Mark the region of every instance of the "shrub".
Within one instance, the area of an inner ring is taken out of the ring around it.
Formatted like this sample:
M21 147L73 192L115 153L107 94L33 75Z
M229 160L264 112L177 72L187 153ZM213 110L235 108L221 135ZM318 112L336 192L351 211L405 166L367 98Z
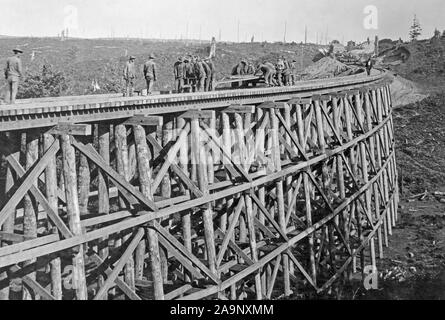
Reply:
M67 80L62 72L56 71L53 68L50 64L44 64L40 73L34 73L28 74L23 82L21 83L17 97L20 99L29 98L51 97L55 97L63 95L68 88Z

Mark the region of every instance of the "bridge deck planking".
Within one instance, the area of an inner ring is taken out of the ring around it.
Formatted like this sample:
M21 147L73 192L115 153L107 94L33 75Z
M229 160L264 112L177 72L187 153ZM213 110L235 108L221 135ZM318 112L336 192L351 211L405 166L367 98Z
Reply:
M239 89L209 92L158 95L146 96L123 97L118 94L109 94L78 96L70 96L46 98L42 98L18 100L15 105L2 105L0 112L0 116L3 116L5 112L11 111L26 110L37 112L41 109L45 109L55 107L72 106L74 110L84 107L88 107L91 104L98 104L102 107L127 105L128 103L136 105L139 104L154 104L170 102L182 102L189 101L190 98L197 99L227 98L235 95L239 96L293 92L343 86L350 84L367 83L382 79L384 73L370 77L361 76L351 76L332 79L303 81L294 86L286 87L264 88L245 89L241 91Z
M260 103L268 99L276 101L299 97L301 98L308 97L315 93L322 94L328 93L334 90L343 91L347 89L356 89L366 85L370 85L387 79L386 72L369 77L359 76L344 77L337 79L314 80L301 82L297 86L287 87L262 88L195 93L156 95L158 96L138 96L125 98L118 95L79 96L37 99L32 99L27 102L14 105L5 105L0 108L0 131L22 130L30 128L55 126L58 122L88 122L112 120L131 117L138 114L149 115L180 112L192 109L221 108L236 103L244 104L249 103L253 104Z

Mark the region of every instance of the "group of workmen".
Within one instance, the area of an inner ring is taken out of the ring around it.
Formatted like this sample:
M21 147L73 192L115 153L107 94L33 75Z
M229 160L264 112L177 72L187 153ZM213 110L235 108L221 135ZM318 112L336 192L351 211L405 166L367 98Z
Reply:
M185 57L179 57L174 66L175 90L177 93L190 92L199 92L214 91L215 66L213 60L210 58L202 58L198 56L192 56L190 55Z
M297 79L296 72L297 71L296 60L292 60L290 63L284 56L278 59L275 65L270 62L265 61L262 63L258 64L256 68L254 68L253 63L243 60L232 69L232 76L247 75L257 76L262 75L267 86L288 86L295 85Z
M134 56L130 56L128 62L127 62L123 71L123 78L125 82L124 92L123 93L124 97L130 97L134 95L134 86L136 78L137 79L135 62L136 58ZM157 80L157 70L156 63L153 61L157 58L153 55L155 54L150 54L147 61L144 63L143 70L143 76L146 81L147 91L147 96L153 93L154 84Z
M192 92L197 92L212 91L214 88L214 84L215 67L211 58L201 58L197 56L187 56L185 57L179 57L173 67L175 83L175 91L178 93L182 93L187 91ZM130 56L128 61L125 66L123 73L123 78L125 83L124 96L133 96L136 77L135 56ZM157 70L156 63L153 61L157 58L152 54L150 54L147 62L145 62L143 69L143 74L146 81L147 91L147 95L153 94L153 85L157 80Z

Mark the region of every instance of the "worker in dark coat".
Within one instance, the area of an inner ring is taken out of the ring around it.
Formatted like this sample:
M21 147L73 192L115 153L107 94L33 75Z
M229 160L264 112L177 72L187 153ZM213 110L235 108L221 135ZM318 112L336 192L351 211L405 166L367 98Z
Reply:
M177 62L174 65L175 86L175 91L176 89L177 93L182 93L183 91L184 82L185 78L185 64L182 57L179 57Z
M371 75L371 71L373 67L373 64L372 57L368 59L365 66L366 66L367 75L369 76Z
M19 49L13 49L14 54L15 55L7 59L6 63L5 74L5 78L7 82L7 87L5 101L8 104L15 104L15 102L18 90L19 82L23 76L22 72L23 72L22 68L21 55L23 51Z
M196 91L196 81L195 70L194 63L195 65L194 58L192 57L188 57L190 58L187 58L185 62L186 62L185 70L186 76L186 84L189 85L192 92Z
M134 84L136 77L135 61L135 57L134 56L130 56L128 62L127 62L123 71L123 78L125 82L125 86L124 91L123 93L124 97L129 97L133 96L134 90Z
M213 91L214 89L215 74L216 70L215 69L215 65L212 59L210 58L205 59L205 61L210 69L210 78L208 78L208 91Z
M210 83L212 80L212 72L211 68L207 62L207 60L202 60L201 62L205 72L205 78L204 87L204 91L210 91Z
M291 69L290 80L291 84L289 85L295 85L296 83L296 78L297 66L297 62L298 61L294 60L290 63L290 71Z
M144 69L143 71L147 86L147 94L149 95L153 93L152 91L154 84L157 80L157 70L156 65L154 61L155 57L153 54L150 54L149 59L144 65Z
M195 61L194 67L196 80L196 91L199 92L203 92L204 90L206 75L206 73L202 63L202 61L198 56Z
M232 76L239 75L245 75L247 71L247 61L245 60L241 60L237 65L233 67L232 72Z
M286 86L290 86L291 84L291 69L290 64L284 56L281 58L283 62L284 68L282 72L282 76L283 84Z

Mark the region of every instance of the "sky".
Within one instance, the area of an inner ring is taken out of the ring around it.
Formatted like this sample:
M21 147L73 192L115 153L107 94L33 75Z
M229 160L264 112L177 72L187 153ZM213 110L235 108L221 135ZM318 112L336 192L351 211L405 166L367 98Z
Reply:
M423 29L423 37L427 38L431 37L435 28L443 31L445 27L445 1L440 0L206 0L0 0L2 15L0 22L0 35L23 36L57 36L66 26L70 27L70 35L87 38L108 37L133 37L174 39L187 38L207 40L214 36L217 40L228 41L249 41L253 35L257 41L304 41L305 25L308 31L308 42L315 42L317 38L330 41L335 39L342 42L350 40L360 41L378 34L379 38L406 39L415 13ZM364 21L372 12L363 12L367 6L373 6L372 17L377 17L373 25L376 29L365 28Z

